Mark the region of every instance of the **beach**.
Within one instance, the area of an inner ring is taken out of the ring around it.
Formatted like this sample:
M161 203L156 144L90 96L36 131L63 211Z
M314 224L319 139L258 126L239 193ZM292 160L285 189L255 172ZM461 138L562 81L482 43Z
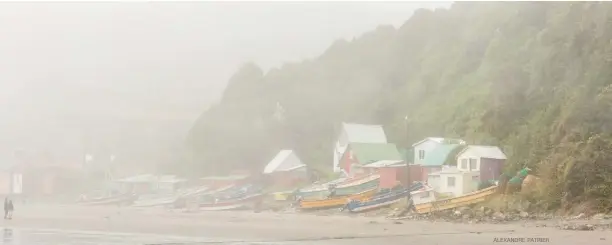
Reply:
M403 221L389 220L382 217L365 217L353 215L322 215L298 213L280 213L244 211L209 212L186 213L182 211L159 208L95 207L68 205L26 205L18 207L13 220L4 220L2 224L3 228L25 233L45 234L50 237L55 233L58 240L70 240L70 234L87 234L95 240L96 234L100 237L118 239L121 244L263 244L371 244L375 243L394 244L405 244L415 242L422 244L467 244L519 243L533 244L548 243L573 245L578 243L599 244L609 244L612 240L612 233L608 231L566 231L555 228L550 222L546 228L534 221L508 224L464 224L424 221ZM65 241L44 244L70 244Z

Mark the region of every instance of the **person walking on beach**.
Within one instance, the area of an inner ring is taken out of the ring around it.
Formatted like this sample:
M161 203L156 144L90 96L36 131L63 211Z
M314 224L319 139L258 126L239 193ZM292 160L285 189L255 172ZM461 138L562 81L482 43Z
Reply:
M14 208L12 200L8 200L7 209L9 210L4 212L8 214L8 219L12 219L13 213Z
M4 219L8 219L9 209L9 200L7 196L4 201Z

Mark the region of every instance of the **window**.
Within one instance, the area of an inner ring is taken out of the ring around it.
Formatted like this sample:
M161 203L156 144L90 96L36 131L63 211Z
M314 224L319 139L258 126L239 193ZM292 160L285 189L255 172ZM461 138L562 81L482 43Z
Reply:
M423 160L425 157L425 151L423 150L419 150L418 152L418 156L420 160Z
M477 170L477 159L471 158L473 159L469 159L470 170L473 171Z
M447 177L447 186L450 187L454 187L455 185L455 177Z
M468 159L461 159L461 169L466 169L467 171L467 165Z

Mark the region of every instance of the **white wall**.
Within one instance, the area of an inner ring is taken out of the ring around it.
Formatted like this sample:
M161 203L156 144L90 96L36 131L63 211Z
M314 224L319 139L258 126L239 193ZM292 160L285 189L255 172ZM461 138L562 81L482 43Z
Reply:
M415 205L423 203L426 203L435 201L435 194L433 190L425 190L427 191L423 191L413 192L411 193L413 201Z
M457 167L459 170L466 171L470 171L479 172L480 170L480 158L476 156L461 154L457 159ZM470 159L472 159L476 161L476 169L472 170L470 168ZM464 160L466 160L466 168L463 167L462 162Z
M434 187L435 191L444 194L450 194L456 197L464 195L477 190L477 185L473 178L476 178L480 175L476 172L464 172L460 173L443 173L439 174L439 181L435 187L432 185ZM449 178L455 178L455 182L454 186L449 186ZM435 178L436 175L432 175L429 179L431 180Z
M437 142L432 140L428 140L414 147L414 159L413 164L417 164L418 165L422 163L423 159L419 159L419 151L423 150L424 152L425 150L425 157L427 157L427 154L431 153L431 152L436 146L441 144Z

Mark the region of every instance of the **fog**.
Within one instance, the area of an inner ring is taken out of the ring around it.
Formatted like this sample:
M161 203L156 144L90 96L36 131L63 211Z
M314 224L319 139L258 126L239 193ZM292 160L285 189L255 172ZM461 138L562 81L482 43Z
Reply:
M11 162L16 149L46 154L49 162L78 164L86 151L98 159L108 159L110 154L116 155L116 160L126 165L137 164L154 165L158 163L178 161L177 156L186 133L195 119L213 101L217 100L227 80L242 62L253 61L265 68L319 55L335 40L341 38L350 39L383 24L400 25L409 18L413 10L422 7L448 6L449 3L206 3L4 3L0 4L0 128L0 161L4 164Z

